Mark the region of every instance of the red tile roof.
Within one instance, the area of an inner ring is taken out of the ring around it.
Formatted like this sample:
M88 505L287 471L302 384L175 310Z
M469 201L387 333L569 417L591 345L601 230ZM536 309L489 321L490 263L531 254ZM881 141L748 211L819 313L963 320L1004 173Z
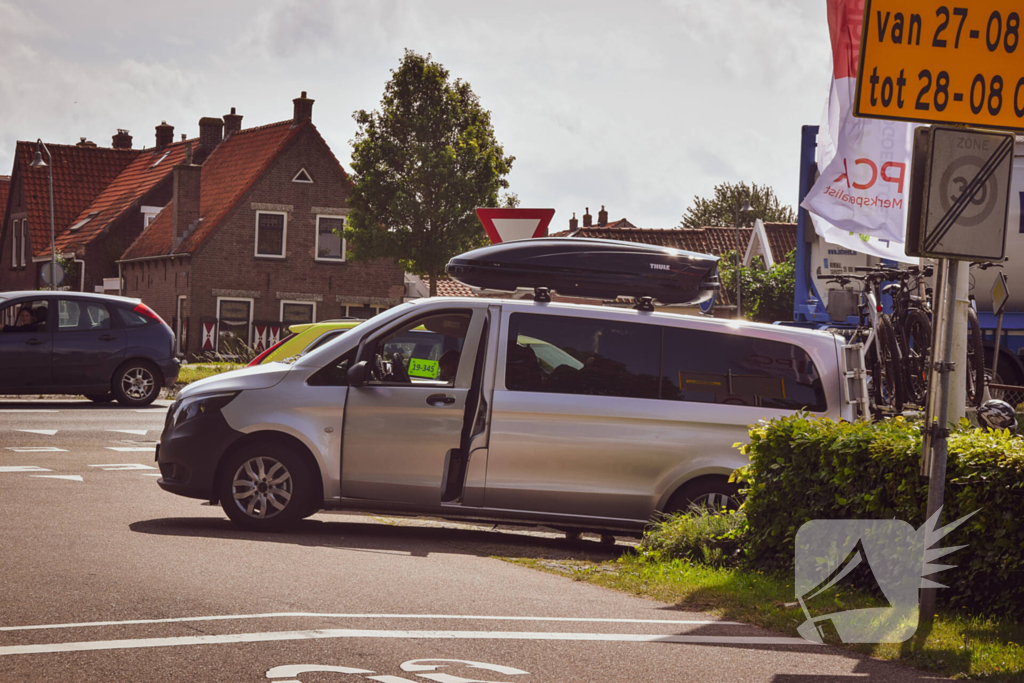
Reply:
M468 286L458 282L446 276L438 277L437 286L437 292L436 296L445 297L477 297L478 295ZM430 278L426 275L421 278L429 290Z
M108 186L58 234L56 241L58 250L66 250L78 244L87 244L95 237L103 233L109 224L129 210L138 210L137 204L143 196L170 175L172 168L184 159L187 142L182 141L158 150L145 150ZM70 227L93 214L97 214L90 221L77 230L71 232Z
M288 143L307 126L319 137L317 130L309 120L293 127L293 121L289 120L260 127L238 131L219 145L203 164L200 195L200 213L202 220L194 231L186 236L179 245L172 245L172 211L166 207L121 258L127 260L193 252L200 246Z
M47 147L52 157L54 208L54 226L59 230L72 224L73 220L140 154L140 150L118 150L105 148L70 145L48 144ZM49 174L46 168L30 168L36 149L36 142L19 141L16 146L15 167L22 182L28 216L33 254L48 253L50 247ZM43 158L49 163L44 151Z
M0 175L0 219L2 221L6 211L8 198L11 186L11 176L4 176Z
M639 228L622 219L603 227L592 226L571 232L574 237L610 239L656 245L719 256L726 252L735 250L737 245L737 229L732 227L704 227L697 229L671 228L667 229L655 229ZM765 227L773 257L778 261L796 246L796 225L785 223L766 223ZM753 228L740 228L739 240L741 251L745 253ZM563 231L553 236L568 236L571 231ZM629 227L612 227L626 222Z
M797 249L797 237L796 224L788 223L765 223L764 225L773 257L776 262L782 261L789 252Z

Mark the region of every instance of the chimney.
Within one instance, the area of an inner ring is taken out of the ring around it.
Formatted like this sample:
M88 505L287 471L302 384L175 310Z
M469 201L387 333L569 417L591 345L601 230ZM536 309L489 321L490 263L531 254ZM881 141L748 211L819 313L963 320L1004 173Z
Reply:
M160 125L156 126L156 150L159 150L173 143L173 139L174 127L166 123L166 121L162 121Z
M236 108L232 106L230 114L224 115L223 119L224 123L224 137L227 138L232 134L239 131L241 128L242 115L236 114Z
M592 226L592 217L589 213L589 207L586 207L585 212L583 216L583 226L584 228Z
M202 167L191 163L191 143L186 143L186 157L184 163L174 166L172 174L173 178L172 185L173 198L172 215L172 249L177 247L184 237L188 234L200 217L200 196Z
M75 145L79 147L94 148L97 147L96 143L88 140L84 137L81 137L79 142Z
M187 140L187 136L185 133L181 133L181 141L184 142Z
M133 139L128 130L122 129L118 129L117 133L112 138L112 145L113 149L124 150L128 150L132 148L132 141Z
M576 231L578 228L578 220L575 215L575 212L573 212L573 215L569 222L569 227L570 231Z
M224 124L221 118L204 117L199 120L199 127L200 131L198 144L195 154L195 163L202 164L205 160L221 142L223 138L223 130Z
M598 214L598 226L602 227L607 226L608 222L608 214L603 204Z
M307 92L302 90L301 97L293 99L294 108L293 123L296 125L306 120L311 120L311 113L314 100L307 98Z

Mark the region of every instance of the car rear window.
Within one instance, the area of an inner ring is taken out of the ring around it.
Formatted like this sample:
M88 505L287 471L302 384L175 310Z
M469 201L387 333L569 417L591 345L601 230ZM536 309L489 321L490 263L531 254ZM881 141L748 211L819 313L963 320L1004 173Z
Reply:
M156 321L129 309L117 307L116 309L121 322L126 327L139 327L150 324Z

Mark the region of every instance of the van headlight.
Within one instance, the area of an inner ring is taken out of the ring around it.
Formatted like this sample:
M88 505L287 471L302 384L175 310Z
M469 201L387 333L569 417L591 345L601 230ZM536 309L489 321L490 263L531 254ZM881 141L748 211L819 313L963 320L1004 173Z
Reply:
M219 411L234 399L240 392L227 392L214 394L199 395L181 400L174 415L173 423L175 427L193 418L212 412Z

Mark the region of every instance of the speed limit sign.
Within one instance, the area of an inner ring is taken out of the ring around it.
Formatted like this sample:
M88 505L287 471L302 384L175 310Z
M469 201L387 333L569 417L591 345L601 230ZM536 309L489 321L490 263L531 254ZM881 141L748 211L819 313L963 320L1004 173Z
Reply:
M1014 147L1014 134L935 126L919 128L915 133L906 247L907 255L966 260L1001 260L1004 254L1007 216Z

